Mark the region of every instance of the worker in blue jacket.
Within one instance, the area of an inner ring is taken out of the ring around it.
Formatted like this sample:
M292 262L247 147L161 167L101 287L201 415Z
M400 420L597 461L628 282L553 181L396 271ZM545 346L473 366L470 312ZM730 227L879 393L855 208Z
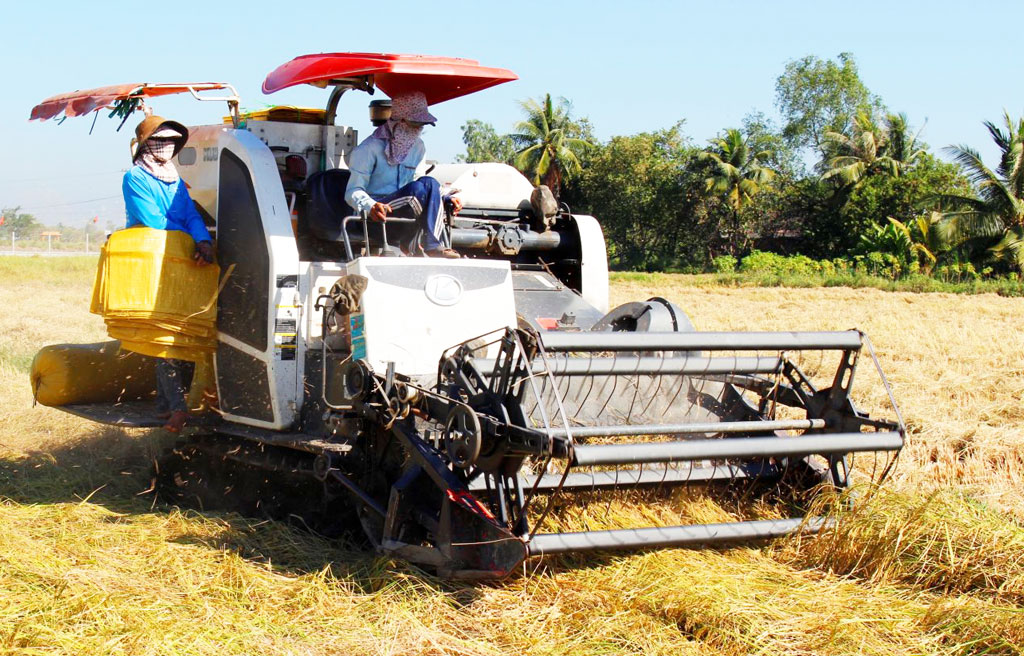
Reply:
M187 188L171 161L188 141L188 130L182 124L156 116L148 116L137 126L132 168L124 175L122 186L127 218L126 227L144 226L162 230L177 230L188 233L196 244L193 258L199 267L214 262L214 252L211 236L190 197ZM194 363L175 359L159 359L157 366L157 403L158 417L168 420L163 427L173 432L179 432L189 417L185 397L188 383L194 372Z
M439 181L426 175L414 180L415 171L425 158L425 147L420 136L424 126L436 124L436 118L429 112L425 95L421 92L397 94L393 97L390 118L354 149L349 158L350 176L344 199L357 211L366 211L374 221L383 221L390 215L416 219L424 233L423 249L429 257L459 258L458 253L442 243L444 226L443 215L445 201L449 202L455 214L461 209L461 203L456 196L441 197ZM407 250L414 252L419 244L410 244Z

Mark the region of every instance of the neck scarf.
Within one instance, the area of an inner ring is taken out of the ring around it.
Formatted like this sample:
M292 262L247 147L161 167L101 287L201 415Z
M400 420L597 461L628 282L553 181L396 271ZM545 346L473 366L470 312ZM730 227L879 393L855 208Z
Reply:
M385 148L386 161L393 166L399 165L406 157L419 138L424 126L413 126L400 119L391 118L385 123L377 128L371 136L387 141Z
M144 143L137 158L136 163L162 182L173 183L180 179L177 171L170 161L174 157L175 143L169 140L158 140L150 138Z

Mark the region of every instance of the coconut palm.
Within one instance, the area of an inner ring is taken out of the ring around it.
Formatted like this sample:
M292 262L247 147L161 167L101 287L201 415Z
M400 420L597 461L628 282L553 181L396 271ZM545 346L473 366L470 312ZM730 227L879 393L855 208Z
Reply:
M887 141L886 150L887 155L899 165L901 173L916 160L926 152L925 147L918 139L920 132L916 134L911 134L906 112L886 114L885 127Z
M556 106L549 93L540 101L529 99L519 103L527 118L515 126L516 132L510 135L516 147L516 166L536 184L546 184L555 196L559 195L562 180L566 177L578 174L581 170L580 156L595 145L576 135L578 126L571 119L571 104L564 98L560 98Z
M725 195L727 204L737 213L760 191L761 187L774 177L774 171L759 163L771 155L767 150L751 154L746 141L738 129L728 129L724 136L711 140L711 147L698 155L699 159L711 165L711 175L705 180L707 190L719 194Z
M1012 120L1008 113L1004 113L1005 130L988 121L983 123L1000 150L999 163L994 171L986 166L977 150L964 145L950 146L944 149L964 170L976 191L976 196L941 195L934 199L953 209L943 212L944 226L951 240L968 253L998 262L1003 262L1024 271L1024 119Z
M868 176L879 174L898 176L924 151L917 147L917 136L910 134L906 114L887 114L884 126L879 126L868 112L860 112L855 118L852 136L835 132L826 133L826 139L835 155L827 160L827 171L822 175L823 180L835 178L845 185L856 186Z
M738 129L728 129L723 136L711 140L710 148L698 154L699 160L708 164L710 168L710 175L705 181L707 191L723 196L727 205L732 211L733 226L731 230L733 238L732 249L737 250L735 241L740 229L740 214L742 210L774 175L774 171L760 163L771 155L767 150L751 154L746 140Z

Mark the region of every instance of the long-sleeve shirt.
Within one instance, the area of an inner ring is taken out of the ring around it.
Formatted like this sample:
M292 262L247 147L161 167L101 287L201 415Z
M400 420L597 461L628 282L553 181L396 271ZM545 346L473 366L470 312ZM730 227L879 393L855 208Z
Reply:
M350 177L345 194L345 201L357 211L369 211L376 202L374 198L395 192L400 188L413 181L417 168L425 157L425 146L420 138L399 165L388 164L385 153L386 141L375 137L369 137L355 148L349 158Z
M203 241L212 241L210 234L188 193L185 183L180 179L172 184L161 181L140 166L134 166L124 175L122 186L127 217L126 228L140 225L163 230L176 230L188 233L196 243Z

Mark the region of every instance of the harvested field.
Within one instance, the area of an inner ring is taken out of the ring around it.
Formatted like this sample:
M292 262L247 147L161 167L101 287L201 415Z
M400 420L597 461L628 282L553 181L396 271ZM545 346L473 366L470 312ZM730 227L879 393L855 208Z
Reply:
M681 305L702 330L806 330L860 328L870 336L911 430L908 446L882 492L862 498L828 535L731 550L679 550L624 556L563 557L529 562L530 570L496 585L448 584L418 570L277 523L155 506L147 494L149 461L167 439L161 432L110 430L32 403L27 374L33 353L43 344L105 340L102 322L87 312L94 258L0 258L0 448L0 654L884 654L1024 653L1024 333L1018 329L1024 300L985 295L910 294L865 290L689 287L685 275L614 283L612 304L659 295ZM707 520L728 518L731 509L700 496L679 494L640 510L628 494L618 496L587 521L614 524L643 512L648 520L670 522L672 512ZM869 408L883 406L884 392L864 368L857 396Z

